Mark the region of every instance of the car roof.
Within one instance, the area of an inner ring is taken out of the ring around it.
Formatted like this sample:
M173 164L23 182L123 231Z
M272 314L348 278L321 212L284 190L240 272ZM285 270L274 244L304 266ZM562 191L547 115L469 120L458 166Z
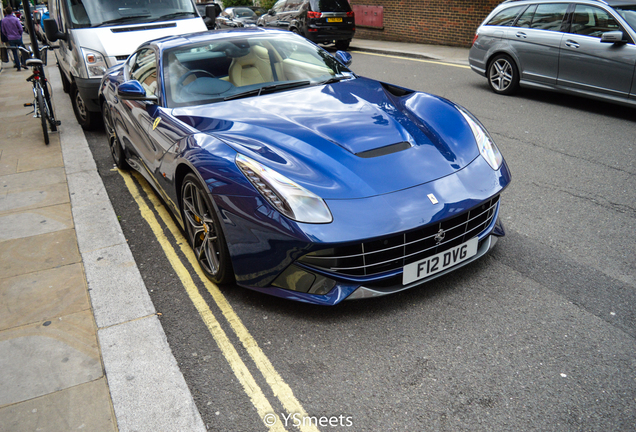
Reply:
M519 2L523 2L524 4L533 3L569 3L602 4L607 5L611 7L630 6L636 5L636 0L578 0L570 1L548 0L507 0L500 4L513 4Z

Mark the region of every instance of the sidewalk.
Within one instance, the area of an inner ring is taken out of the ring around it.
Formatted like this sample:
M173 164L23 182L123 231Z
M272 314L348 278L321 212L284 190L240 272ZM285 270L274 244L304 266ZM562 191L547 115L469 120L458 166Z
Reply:
M4 63L0 76L0 179L0 432L33 431L65 432L73 430L100 431L144 431L194 432L206 430L189 390L173 356L145 286L107 195L82 131L75 119L68 95L63 92L54 56L50 54L46 72L52 87L57 118L63 122L58 133L50 133L50 145L44 145L40 121L22 104L33 101L31 85L25 81L31 71L16 72L11 63ZM467 65L468 49L353 39L350 50L412 56Z

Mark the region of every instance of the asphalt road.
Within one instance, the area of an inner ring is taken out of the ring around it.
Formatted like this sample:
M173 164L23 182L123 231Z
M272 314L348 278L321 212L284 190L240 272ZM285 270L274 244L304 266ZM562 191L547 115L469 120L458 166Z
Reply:
M636 431L636 182L636 110L552 93L523 91L516 97L495 96L484 79L463 67L355 53L352 69L358 74L441 95L464 106L481 119L501 149L513 174L513 183L502 195L502 217L508 234L489 256L423 287L391 296L325 308L290 302L230 286L219 289L276 374L266 372L224 315L228 309L203 285L173 237L167 237L204 300L258 388L283 427L287 415L287 430L295 430L285 397L278 396L271 376L286 384L307 415L332 421L317 430L380 431L468 430L501 431ZM236 359L229 358L184 287L183 277L169 260L150 223L112 163L103 133L85 134L114 207L162 321L168 339L208 429L218 431L267 431L257 406L261 406L237 373ZM144 198L157 218L161 214L148 198ZM168 224L158 221L159 231L168 232Z

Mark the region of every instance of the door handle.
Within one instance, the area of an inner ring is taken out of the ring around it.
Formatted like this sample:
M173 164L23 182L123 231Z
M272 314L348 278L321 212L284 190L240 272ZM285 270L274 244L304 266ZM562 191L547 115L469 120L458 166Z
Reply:
M567 40L565 43L565 45L571 48L579 48L579 44L572 40Z
M523 38L523 39L527 38L527 35L523 32L517 32L515 36L519 38Z

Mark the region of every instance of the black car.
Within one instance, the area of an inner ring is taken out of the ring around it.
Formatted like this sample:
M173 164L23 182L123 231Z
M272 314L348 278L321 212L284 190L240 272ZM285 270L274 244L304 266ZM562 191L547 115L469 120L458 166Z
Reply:
M223 29L226 28L251 27L256 25L258 17L252 9L247 7L227 7L216 19L217 28Z
M258 25L273 28L286 29L301 35L314 42L327 44L335 43L337 49L347 50L355 32L355 23L354 14L347 0L279 0L274 4L273 8L259 18Z

